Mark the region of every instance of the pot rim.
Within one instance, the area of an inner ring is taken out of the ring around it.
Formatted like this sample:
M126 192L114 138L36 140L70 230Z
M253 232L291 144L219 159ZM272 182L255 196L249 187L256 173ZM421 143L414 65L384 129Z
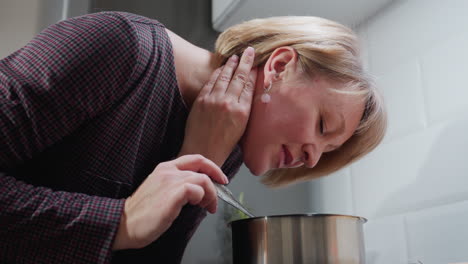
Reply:
M351 215L339 214L319 213L305 213L301 214L291 214L277 215L259 216L246 218L235 220L228 222L228 226L231 226L232 223L237 223L246 221L267 220L268 218L287 217L343 217L356 218L365 223L368 221L366 218L359 216Z

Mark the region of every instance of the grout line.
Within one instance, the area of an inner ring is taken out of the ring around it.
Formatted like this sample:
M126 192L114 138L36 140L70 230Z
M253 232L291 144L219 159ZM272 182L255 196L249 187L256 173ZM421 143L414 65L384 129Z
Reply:
M405 215L429 210L440 209L441 207L445 207L462 203L464 203L468 202L468 197L465 196L467 195L459 195L455 198L441 200L443 199L428 200L430 203L424 206L414 206L410 208L407 208L403 210L394 212L390 214L384 214L379 216L384 217L394 215L405 214Z
M422 67L421 58L418 56L416 60L417 64L417 70L419 85L419 91L421 95L422 105L422 116L423 124L424 128L428 128L428 122L429 124L428 115L427 96L424 83L425 83L423 79L422 73L423 71Z
M402 215L403 219L403 229L405 242L406 254L406 259L410 261L414 261L409 259L411 254L410 255L409 236L408 229L407 218L406 214L404 214Z
M312 181L308 181L307 183L308 193L308 210L311 212L313 212L314 208L313 207L313 197L312 192L313 192L312 188L313 183Z
M356 209L355 211L356 205L355 203L356 201L354 193L354 182L352 178L352 164L347 170L346 174L347 174L349 185L351 196L351 212L354 216L356 213Z
M365 61L364 61L366 69L365 70L369 72L370 72L372 68L371 61L371 43L369 35L369 30L368 26L361 28L361 34L363 39L361 41L362 49L364 49L365 56L364 54L363 54L365 57Z
M68 14L69 4L70 4L69 0L63 0L62 3L63 4L62 7L62 18L60 19L65 20L68 18Z

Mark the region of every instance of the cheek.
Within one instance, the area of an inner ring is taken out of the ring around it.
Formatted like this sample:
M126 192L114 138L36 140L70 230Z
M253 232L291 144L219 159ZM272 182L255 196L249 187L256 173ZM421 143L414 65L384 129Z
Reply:
M310 107L301 107L292 103L286 107L282 104L272 102L267 106L261 104L253 107L248 126L246 130L246 137L251 145L255 145L257 147L263 148L269 145L277 145L299 141L310 136L314 129L314 123L313 121Z
M269 164L268 160L268 156L265 151L266 148L260 144L256 138L252 137L247 137L241 142L241 146L243 154L243 160L246 166L252 174L257 176L263 174L268 168Z
M314 133L315 127L313 123L310 118L311 117L301 117L303 118L298 117L296 120L291 119L289 124L287 124L288 130L289 135L288 133L289 138L294 139L294 141L307 141Z
M252 156L257 156L261 154L266 148L266 146L270 144L270 139L271 133L268 132L268 129L264 130L264 125L262 122L258 122L254 119L250 120L243 137L241 142L241 146L244 153L244 156L249 158Z
M280 140L277 138L279 134L274 127L269 116L270 115L263 115L258 108L252 110L249 122L241 142L241 147L243 152L243 156L245 164L254 175L260 175L266 172L272 165L273 156L276 148L279 144Z
M296 109L291 109L280 114L274 122L275 126L274 130L278 132L282 139L290 143L296 143L310 138L310 135L314 133L314 123L311 115L307 113L307 111L303 109Z

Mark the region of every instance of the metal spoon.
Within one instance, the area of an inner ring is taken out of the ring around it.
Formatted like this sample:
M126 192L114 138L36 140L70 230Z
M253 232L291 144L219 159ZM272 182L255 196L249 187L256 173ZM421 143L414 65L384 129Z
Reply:
M241 211L250 217L256 217L251 213L236 199L232 193L226 186L216 183L213 184L215 185L217 192L217 196L232 206Z

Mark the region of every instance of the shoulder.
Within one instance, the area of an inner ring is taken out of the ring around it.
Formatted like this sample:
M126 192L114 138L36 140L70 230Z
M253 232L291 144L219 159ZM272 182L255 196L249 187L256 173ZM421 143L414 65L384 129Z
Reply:
M126 12L106 11L104 12L92 13L84 15L71 18L68 20L82 20L97 21L105 24L109 23L116 24L124 23L122 24L135 23L140 23L151 24L164 27L162 23L157 20L131 13Z
M63 28L70 27L70 30L85 30L89 33L106 33L106 35L118 35L125 34L130 36L138 33L138 25L142 24L150 26L153 30L155 29L162 34L166 34L164 25L157 20L126 12L100 12L98 13L93 13L75 17L65 20L57 24L56 27Z

